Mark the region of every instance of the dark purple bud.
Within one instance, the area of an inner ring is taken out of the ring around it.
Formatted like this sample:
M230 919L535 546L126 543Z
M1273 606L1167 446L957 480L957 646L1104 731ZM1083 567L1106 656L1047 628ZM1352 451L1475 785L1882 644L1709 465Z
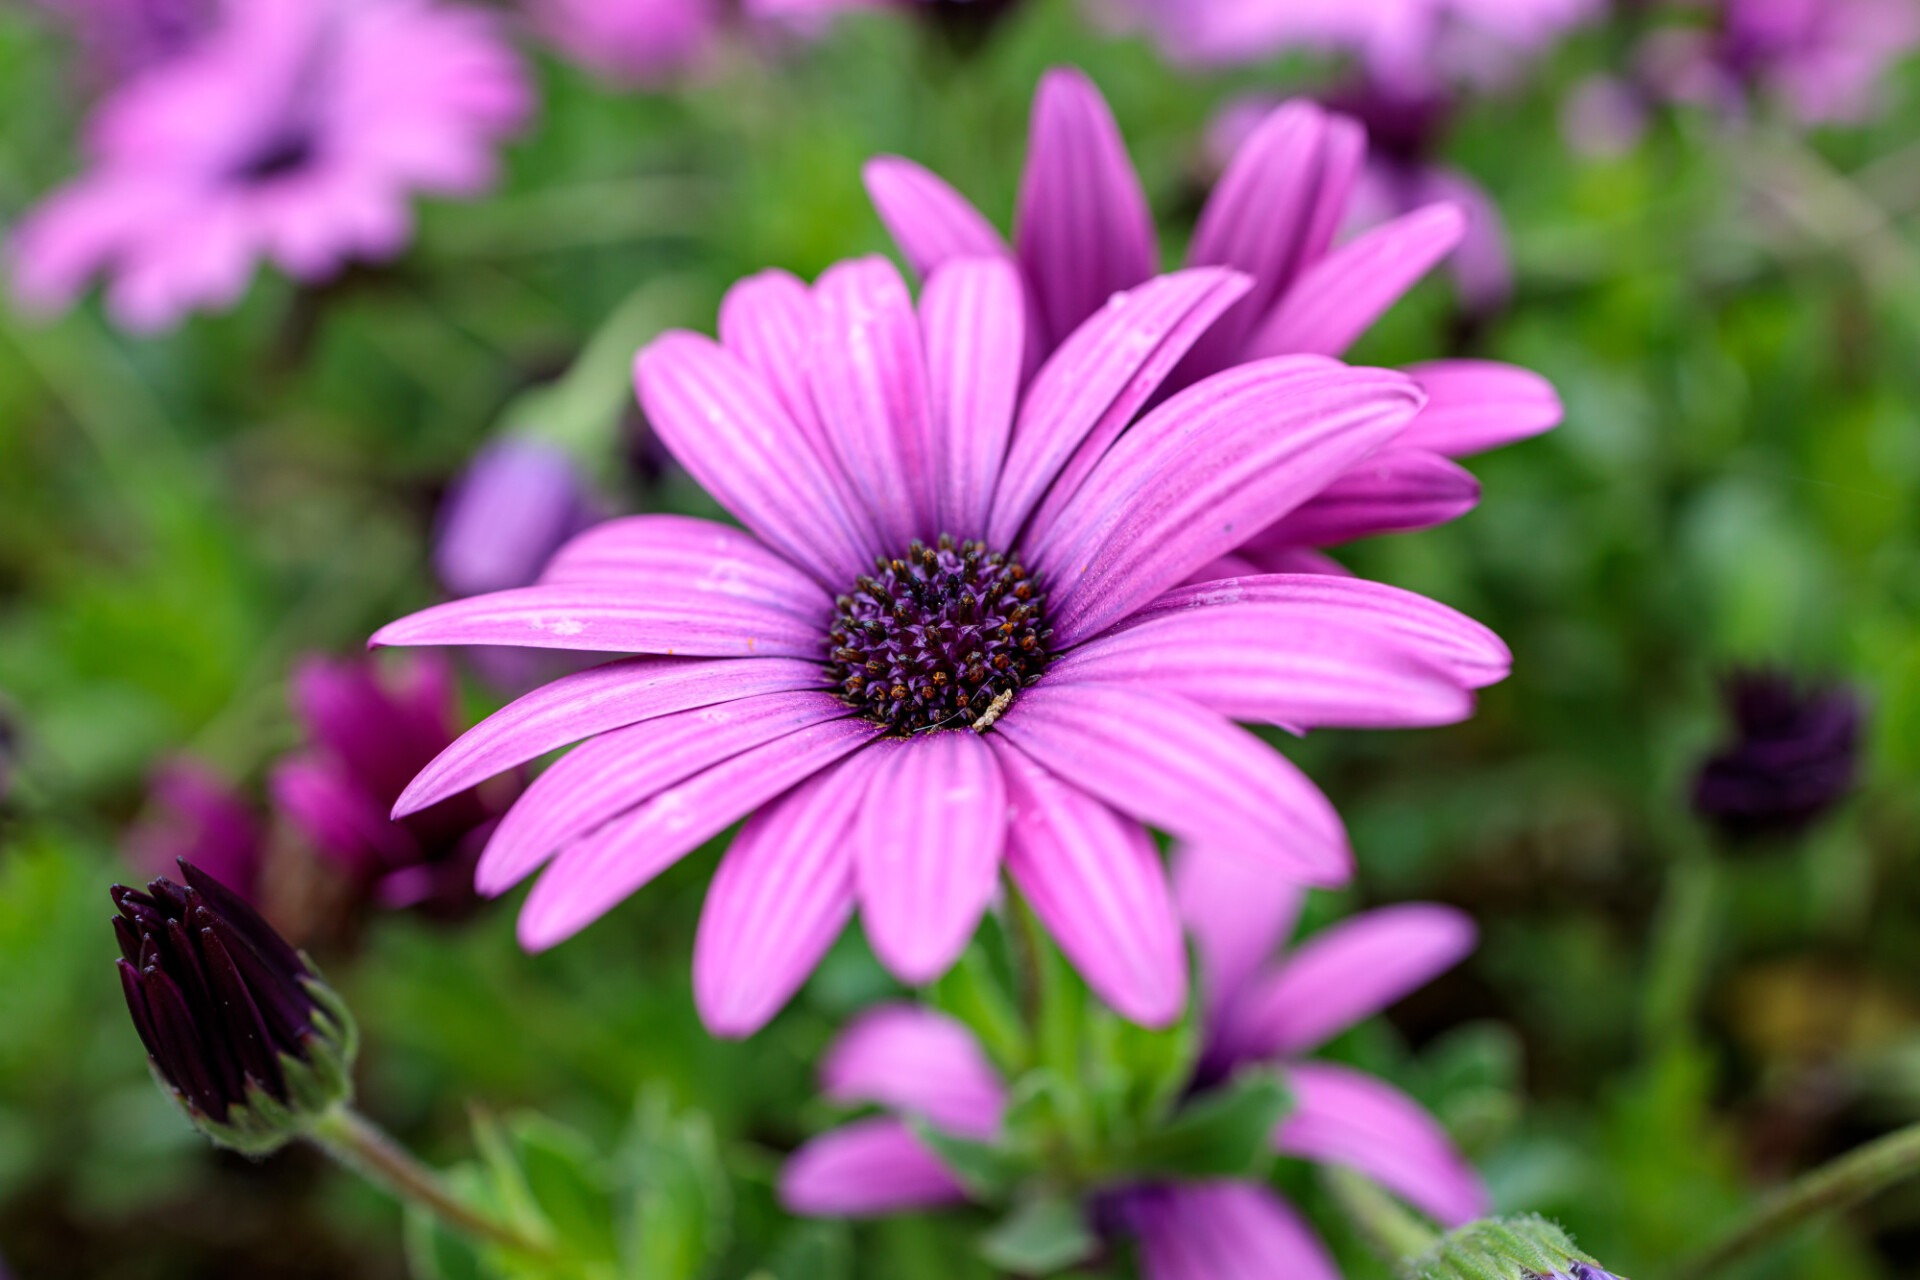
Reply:
M116 884L111 892L119 913L113 921L121 956L117 963L130 1014L157 1076L204 1131L225 1145L252 1152L271 1150L299 1132L305 1123L348 1097L355 1036L350 1014L309 964L238 894L182 858L184 886L160 877L143 892Z
M1728 679L1722 692L1735 729L1733 737L1703 763L1694 783L1693 808L1731 839L1798 833L1850 792L1856 780L1863 709L1852 691L1843 685L1799 686L1788 675L1771 671L1744 671Z

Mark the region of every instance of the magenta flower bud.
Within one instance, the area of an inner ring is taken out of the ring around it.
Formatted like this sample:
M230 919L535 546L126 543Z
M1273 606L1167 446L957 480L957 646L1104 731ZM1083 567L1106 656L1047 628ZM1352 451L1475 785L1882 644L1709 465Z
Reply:
M357 1034L351 1015L312 965L235 892L183 859L185 886L158 877L142 892L116 884L111 893L120 914L112 921L123 957L117 962L129 1010L157 1080L172 1093L195 1125L221 1145L257 1155L276 1149L349 1097Z
M1797 686L1790 676L1774 671L1739 672L1727 681L1722 693L1735 727L1734 736L1703 764L1694 782L1694 809L1731 839L1790 834L1802 830L1840 801L1854 787L1863 709L1854 694L1843 685Z
M488 444L475 456L453 486L442 505L434 555L435 572L450 593L463 596L530 585L556 549L594 521L590 498L578 467L563 450L540 441L509 437Z

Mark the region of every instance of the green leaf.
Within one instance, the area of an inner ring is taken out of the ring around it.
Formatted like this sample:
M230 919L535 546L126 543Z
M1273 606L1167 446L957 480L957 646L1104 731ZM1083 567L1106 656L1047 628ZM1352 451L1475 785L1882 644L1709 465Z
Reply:
M591 1144L578 1133L536 1113L523 1113L509 1121L518 1160L530 1192L568 1254L574 1258L613 1260L618 1254L610 1193L601 1163Z
M484 1269L477 1253L463 1238L443 1227L435 1216L416 1205L407 1205L405 1211L403 1239L409 1272L415 1280L487 1280L488 1272Z
M1003 1200L1032 1170L1031 1161L1003 1147L962 1138L938 1130L918 1117L907 1120L915 1135L935 1151L941 1161L959 1180L973 1199L988 1202Z
M618 1163L621 1179L631 1199L622 1239L620 1274L628 1280L692 1280L706 1272L727 1243L734 1201L709 1118L696 1110L676 1115L664 1090L651 1087L639 1102L629 1138Z
M1271 1159L1269 1134L1290 1108L1291 1096L1279 1074L1269 1071L1244 1071L1224 1087L1199 1097L1173 1116L1169 1122L1136 1144L1126 1160L1126 1166L1139 1172L1188 1177L1253 1177L1262 1174Z
M995 1226L981 1240L981 1253L990 1263L1002 1269L1024 1275L1044 1275L1058 1271L1090 1258L1100 1244L1088 1225L1082 1206L1072 1198L1047 1195L1026 1202Z
M1014 1002L994 973L992 962L978 940L969 946L959 962L936 983L931 992L933 1002L969 1027L1003 1071L1014 1074L1029 1064L1033 1048Z

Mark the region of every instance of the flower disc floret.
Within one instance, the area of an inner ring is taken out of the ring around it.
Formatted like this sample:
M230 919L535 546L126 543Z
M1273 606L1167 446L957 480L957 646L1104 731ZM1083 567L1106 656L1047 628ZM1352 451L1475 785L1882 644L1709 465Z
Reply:
M876 557L874 575L860 575L850 593L839 596L828 640L828 666L846 701L871 720L901 735L940 728L988 727L1020 689L1038 680L1050 662L1052 633L1045 618L1046 593L1016 557L990 549L983 543L942 534L934 547L915 539L902 557Z

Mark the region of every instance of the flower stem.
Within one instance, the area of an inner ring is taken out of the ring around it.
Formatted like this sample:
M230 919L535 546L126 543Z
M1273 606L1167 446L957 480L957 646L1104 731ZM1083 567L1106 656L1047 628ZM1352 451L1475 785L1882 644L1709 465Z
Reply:
M1439 1242L1439 1235L1363 1175L1343 1167L1331 1166L1323 1169L1323 1181L1344 1214L1377 1253L1399 1267L1433 1250Z
M1683 1262L1675 1273L1683 1280L1694 1280L1754 1252L1795 1227L1824 1212L1848 1207L1920 1170L1920 1123L1880 1137L1810 1172L1763 1198L1744 1220L1705 1249Z
M374 1124L344 1104L333 1109L310 1129L309 1138L344 1166L403 1201L429 1211L448 1226L476 1240L532 1257L549 1257L554 1252L548 1243L532 1239L459 1200L435 1172L423 1164Z

